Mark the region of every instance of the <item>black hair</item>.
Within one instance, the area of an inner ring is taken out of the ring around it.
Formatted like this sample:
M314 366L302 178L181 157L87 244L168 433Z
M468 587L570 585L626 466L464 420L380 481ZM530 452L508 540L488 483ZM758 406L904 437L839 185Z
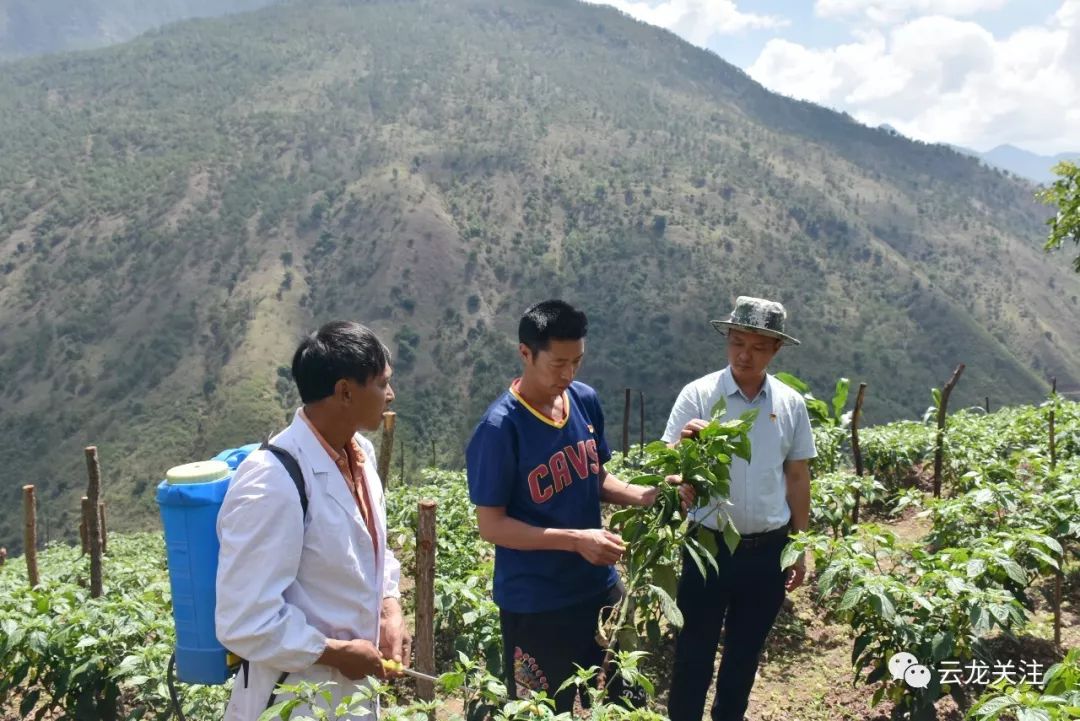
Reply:
M525 344L534 356L541 351L548 349L551 340L578 340L586 336L589 323L584 312L561 300L547 300L530 306L521 317L518 329L519 342Z
M312 403L332 395L337 382L343 378L349 378L365 385L370 378L382 373L390 362L390 352L370 329L354 321L330 321L302 340L293 357L291 371L303 403Z

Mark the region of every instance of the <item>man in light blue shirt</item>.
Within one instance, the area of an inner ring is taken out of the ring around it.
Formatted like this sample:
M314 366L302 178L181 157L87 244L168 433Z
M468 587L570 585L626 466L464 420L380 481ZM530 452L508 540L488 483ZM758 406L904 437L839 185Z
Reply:
M738 458L732 460L730 501L692 510L690 520L717 534L718 572L709 569L705 578L685 556L677 599L685 621L678 637L668 710L671 721L701 721L721 630L725 635L724 650L716 680L717 690L711 714L712 721L743 721L763 646L786 593L801 585L805 572L805 558L787 570L780 567L780 557L790 531L806 530L809 522L810 480L808 461L816 455L807 409L801 395L765 371L782 346L800 343L784 332L786 313L781 303L740 296L729 319L711 323L727 337L728 367L688 383L679 394L669 417L663 439L671 444L694 435L708 424L713 406L722 398L726 403L725 418L734 418L748 410L759 410L750 432L751 462ZM743 537L733 554L728 551L720 532L730 522Z

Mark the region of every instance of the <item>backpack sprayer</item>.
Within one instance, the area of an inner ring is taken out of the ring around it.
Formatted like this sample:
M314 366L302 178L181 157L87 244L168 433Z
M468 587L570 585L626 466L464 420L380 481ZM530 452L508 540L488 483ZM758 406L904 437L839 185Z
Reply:
M156 497L163 523L176 637L175 651L170 660L167 675L167 684L176 717L185 721L174 680L192 684L212 685L223 684L247 663L223 647L217 639L215 629L216 581L219 547L216 527L217 517L230 483L237 468L252 451L262 448L271 452L287 470L298 490L301 508L306 515L307 499L301 471L295 459L287 451L268 444L249 444L244 446L223 451L210 460L186 464L170 469L158 487Z

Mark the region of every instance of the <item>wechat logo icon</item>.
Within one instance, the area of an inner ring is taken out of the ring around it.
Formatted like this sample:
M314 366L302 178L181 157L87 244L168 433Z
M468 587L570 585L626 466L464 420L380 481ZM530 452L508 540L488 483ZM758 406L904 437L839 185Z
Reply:
M899 681L903 680L910 688L923 689L929 686L931 679L931 673L929 668L920 664L918 660L912 653L900 652L892 656L888 662L888 668L893 680Z

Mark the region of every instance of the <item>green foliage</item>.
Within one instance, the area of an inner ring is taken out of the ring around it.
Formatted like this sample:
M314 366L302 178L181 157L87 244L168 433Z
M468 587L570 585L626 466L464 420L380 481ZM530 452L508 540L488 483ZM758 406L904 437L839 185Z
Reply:
M1072 162L1064 161L1055 166L1053 170L1059 176L1051 186L1039 192L1036 196L1043 202L1057 207L1057 213L1047 221L1050 226L1050 235L1044 247L1048 250L1060 249L1068 240L1080 245L1080 166ZM1080 254L1073 261L1074 270L1080 274Z
M913 477L916 466L931 457L934 443L934 431L930 426L912 421L899 421L889 424L860 430L860 445L866 472L873 475L891 492L895 493Z
M128 719L140 718L164 720L172 717L164 677L174 638L163 544L159 535L111 536L102 598L90 600L88 588L88 560L75 549L56 545L39 556L43 583L33 591L26 587L25 574L11 562L0 569L0 697L12 698L15 692L22 697L20 714L25 718L40 718L53 713L63 718ZM185 712L191 719L219 716L229 689L222 687L181 686Z
M1043 677L1044 687L1040 690L1025 682L1015 687L1003 680L991 685L972 707L964 718L970 721L996 721L1008 719L1019 721L1065 721L1069 719L1080 719L1080 649L1071 649L1063 661L1048 669Z
M442 696L461 697L465 713L439 714L448 721L475 721L480 718L495 721L571 721L585 717L591 721L665 721L667 717L647 708L632 708L607 698L605 692L597 687L598 668L580 669L557 690L577 687L588 704L588 716L569 713L555 714L553 698L544 692L531 692L526 699L509 700L504 683L462 655L454 665L454 669L439 676L437 690ZM433 703L419 701L400 706L390 685L373 682L357 693L345 695L337 705L331 708L332 698L330 684L302 684L280 686L281 690L292 697L269 708L260 717L260 721L325 721L347 713L364 715L366 705L378 699L380 706L380 718L390 721L423 721L442 705L437 701ZM643 654L639 652L618 652L614 668L627 684L651 687L651 683L638 669ZM312 716L295 715L297 707L311 708Z
M150 489L166 468L260 437L283 423L292 397L277 387L276 367L288 363L298 338L332 317L356 318L375 328L397 356L398 436L406 444L408 477L436 439L441 463L459 466L464 437L516 368L513 320L527 300L561 294L587 310L592 322L584 380L598 387L615 437L623 387L647 389L646 435L656 437L680 386L718 365L716 337L704 321L742 293L782 299L804 346L783 351L784 366L819 389L850 373L870 383L869 418L879 421L920 412L918 392L940 376L942 359L961 356L970 364L956 397L958 408L990 392L998 405L1041 396L1049 357L1063 384L1078 379L1073 296L1080 297L1080 279L1025 251L1044 220L1031 209L1029 189L947 149L891 137L823 109L771 95L723 60L601 6L568 2L465 0L461 3L313 0L277 4L260 12L174 24L109 49L5 63L0 79L0 265L4 297L0 310L0 453L9 472L0 484L0 504L15 505L24 479L39 481L52 531L73 537L85 444L113 450L106 464L110 507L131 531L154 522ZM57 1L17 0L36 28L92 27L104 0L77 3L87 10L50 24ZM19 548L18 519L0 518L0 543ZM127 1L130 30L161 7ZM420 342L393 342L407 323ZM1028 335L1034 326L1051 333L1035 344ZM246 0L199 5L239 9Z
M851 624L854 636L852 662L857 674L876 687L873 701L889 698L914 721L937 718L934 704L941 695L960 690L942 688L936 675L927 689L911 689L888 674L886 662L896 652L907 651L932 668L944 659L963 662L983 654L984 641L996 631L1011 635L1023 631L1033 604L1028 592L1038 578L1048 578L1061 567L1066 545L1076 543L1080 529L1080 469L1074 435L1080 428L1076 405L1053 400L1052 406L1063 422L1058 429L1066 451L1051 469L1045 436L1047 408L1010 408L991 415L959 412L948 428L946 441L953 496L929 501L923 514L934 524L925 539L916 545L899 543L894 535L869 524L844 529L840 503L819 491L816 529L830 528L833 538L817 533L799 534L784 552L784 564L808 549L814 556L819 598L836 617ZM1022 688L979 704L979 719L1010 708L1017 718L1069 718L1038 714L1067 710L1068 705ZM877 454L890 464L877 467L896 468L921 453L932 430L916 424L895 424L869 432L877 444L889 438L898 444L898 454ZM831 479L839 487L833 496L845 492L845 480Z
M861 477L849 472L835 472L813 477L811 487L810 522L812 528L821 530L828 529L835 539L848 535L853 528L852 515L858 498L862 508L868 509L874 505L885 500L885 487L872 476L866 475Z
M810 463L813 475L835 472L840 468L843 462L844 442L848 438L852 412L845 412L849 393L850 383L847 378L841 378L836 381L831 403L815 398L808 384L790 373L778 372L775 377L801 394L805 402L810 419L818 455Z
M678 487L666 481L669 476L677 475L695 490L695 504L705 507L717 503L716 527L722 530L726 545L732 553L739 542L739 534L722 502L730 496L730 465L734 455L750 460L749 432L758 411L748 411L737 419L722 421L724 408L722 400L712 411L711 421L694 437L683 439L672 448L660 440L645 447L644 474L634 477L629 483L656 488L656 501L648 507L629 507L616 511L611 518L611 526L622 534L626 547L623 559L625 594L603 632L609 645L617 641L621 650L630 651L637 649L639 638L649 638L654 644L659 641L661 620L677 628L682 626L682 615L675 601L677 593L677 565L683 548L705 576L707 562L715 569L717 549L713 535L701 526L685 526Z
M496 676L502 673L502 651L498 609L493 600L494 548L480 537L472 504L468 498L466 477L463 472L437 471L428 469L421 472L421 485L396 486L388 496L388 531L404 573L415 567L415 545L419 500L436 500L438 519L436 562L438 571L435 580L435 610L436 666L441 667L452 662L461 655L471 659L483 659L487 669ZM411 607L413 600L406 595L406 602Z

